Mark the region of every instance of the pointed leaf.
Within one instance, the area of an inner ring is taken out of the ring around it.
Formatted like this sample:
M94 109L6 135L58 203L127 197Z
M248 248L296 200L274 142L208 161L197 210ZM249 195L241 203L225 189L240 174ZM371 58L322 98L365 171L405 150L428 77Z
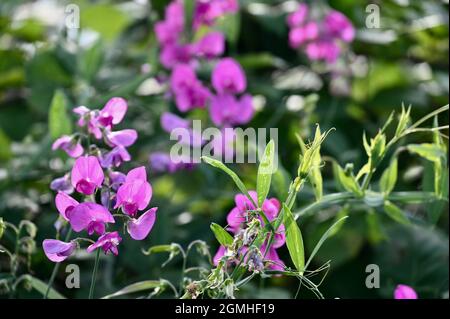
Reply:
M228 247L232 245L234 240L232 236L223 228L219 225L215 223L211 223L210 227L219 243L223 246Z
M288 207L283 203L284 217L284 221L286 232L286 244L291 258L297 270L301 273L303 273L305 269L305 257L303 240L302 235L300 229L295 220L292 213Z
M266 147L258 168L257 181L257 189L258 203L258 207L261 207L269 192L271 183L272 176L274 168L275 149L275 145L273 140L271 140Z
M397 158L394 158L391 162L388 168L384 171L380 180L380 189L383 193L388 194L394 189L397 180L398 170L398 162Z

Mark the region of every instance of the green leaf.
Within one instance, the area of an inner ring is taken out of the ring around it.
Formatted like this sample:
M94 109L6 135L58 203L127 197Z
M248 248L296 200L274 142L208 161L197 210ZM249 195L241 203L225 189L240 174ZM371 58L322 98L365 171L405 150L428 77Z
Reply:
M258 168L257 181L257 189L258 203L258 207L261 207L269 192L271 183L272 176L274 169L275 147L274 141L271 140L266 147Z
M387 215L395 221L400 223L403 224L407 225L411 224L411 223L400 208L391 202L389 201L385 201L384 208L385 211Z
M129 285L112 294L107 295L101 298L104 299L108 299L129 294L157 288L164 286L162 282L154 280L146 280Z
M445 158L446 154L440 146L436 144L424 143L422 144L411 144L407 146L407 149L412 153L418 154L420 156L428 160L433 162L437 162L441 160L443 158Z
M229 175L235 183L236 185L243 194L247 196L251 203L256 207L259 206L255 203L253 199L249 194L247 189L236 173L235 173L224 164L221 162L207 156L203 156L200 158L208 164L212 166L220 169Z
M328 228L328 229L322 236L314 248L311 254L308 259L304 268L306 270L309 265L314 257L317 253L325 241L333 234L335 234L336 233L332 230L337 227L341 227L340 223L341 224L349 217L347 216L341 218Z
M391 162L388 168L384 171L382 175L379 183L380 185L380 189L383 193L388 194L394 189L397 180L398 170L398 161L396 157L391 161Z
M302 274L305 270L305 255L302 235L300 229L297 224L290 209L283 203L284 217L284 221L286 232L286 244L291 258L297 270Z
M46 293L48 286L48 285L39 279L34 277L30 275L25 275L19 279L20 281L24 280L30 283L32 287L44 296ZM51 288L48 295L48 299L66 299L65 297L55 290L55 289Z
M346 190L355 194L359 196L362 196L363 194L358 183L357 182L349 166L345 171L337 162L333 162L333 169L336 181L337 181L340 186Z
M54 95L50 106L48 123L49 121L49 131L52 139L56 139L64 135L68 135L72 133L72 123L67 113L67 104L65 96L63 92L59 90L57 90Z
M219 243L223 246L228 247L232 245L234 240L232 236L223 228L219 225L215 223L211 223L210 227Z

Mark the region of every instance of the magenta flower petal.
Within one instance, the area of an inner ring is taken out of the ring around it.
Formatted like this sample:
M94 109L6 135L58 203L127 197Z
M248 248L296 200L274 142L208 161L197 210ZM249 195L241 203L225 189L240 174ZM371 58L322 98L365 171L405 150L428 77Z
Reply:
M101 111L98 120L100 124L106 127L110 127L117 124L121 122L125 115L127 111L128 106L126 101L122 98L118 97L114 97L109 100Z
M355 29L350 21L345 15L338 11L332 10L325 18L325 25L329 33L334 37L339 38L345 42L352 42L355 36Z
M152 190L151 185L147 182L143 180L135 180L130 182L126 182L119 187L117 194L117 201L115 207L116 208L122 207L122 209L127 215L134 216L138 210L142 210L146 208L152 196Z
M63 192L58 192L55 199L55 203L58 211L63 218L68 221L69 220L67 215L77 206L79 205L79 202L74 199L65 193Z
M77 246L73 241L68 243L57 240L51 239L47 239L43 241L43 248L44 252L49 259L54 262L58 263L63 261L69 257L75 250Z
M210 59L222 55L225 49L225 39L224 35L220 32L210 32L201 38L198 43L195 44L194 49L196 55L200 57L204 57Z
M150 232L155 222L156 218L156 212L158 208L152 208L143 214L137 219L133 219L127 223L127 230L131 237L135 240L141 240L145 239Z
M235 197L235 203L238 208L241 212L244 212L248 210L255 210L256 208L250 200L243 194L237 194ZM252 191L252 190L248 192L250 196L256 204L258 202L257 197L256 191Z
M227 223L230 229L230 231L235 232L238 230L242 223L246 222L246 217L245 219L246 214L238 209L237 207L234 207L229 213L227 216Z
M265 257L265 260L269 262L270 263L268 268L272 270L276 270L280 271L284 270L284 266L285 266L284 262L280 259L276 250L273 246L269 249L269 251L265 254L266 248L264 245L261 249L262 254L266 256Z
M132 129L124 129L124 130L112 132L108 132L107 135L107 141L110 146L119 146L128 147L134 144L138 136L136 130Z
M87 251L89 253L93 251L98 248L102 248L102 249L106 255L109 252L113 253L114 255L118 255L118 251L117 247L122 240L117 231L109 233L106 233L98 238L97 242L88 246Z
M55 140L55 141L52 146L52 150L61 149L65 151L68 155L74 158L76 158L82 155L84 151L84 150L80 143L72 138L72 137L65 135Z
M89 202L85 202L80 204L70 211L67 215L72 228L75 232L79 232L86 229L89 235L95 232L101 235L105 232L105 223L116 223L112 215L104 206L94 203Z
M418 299L418 296L416 292L412 287L405 285L400 284L399 286L398 284L394 292L394 299Z
M270 221L274 220L277 216L279 212L281 206L278 200L274 198L273 198L269 200L266 200L263 202L262 209Z
M168 112L164 112L161 117L161 126L167 133L171 133L174 129L180 128L189 129L190 125L190 122L172 113Z
M136 180L148 181L147 180L147 175L146 170L144 166L140 166L142 167L133 168L135 169L130 170L126 176L125 182L132 182Z
M303 3L299 5L298 9L294 12L288 15L287 20L289 27L293 28L301 26L306 20L306 19L308 15L309 7L305 4Z
M212 84L216 91L221 94L227 93L236 94L242 93L246 89L247 83L246 77L244 71L238 62L231 58L224 58L216 65L213 71L212 76Z
M100 160L101 166L105 168L108 168L114 166L114 167L118 167L124 162L130 161L131 157L127 150L122 146L116 146L114 149L104 155Z
M71 180L72 184L77 191L86 195L90 195L94 193L96 188L101 186L103 182L104 178L104 174L98 160L95 156L83 156L76 160L71 172Z

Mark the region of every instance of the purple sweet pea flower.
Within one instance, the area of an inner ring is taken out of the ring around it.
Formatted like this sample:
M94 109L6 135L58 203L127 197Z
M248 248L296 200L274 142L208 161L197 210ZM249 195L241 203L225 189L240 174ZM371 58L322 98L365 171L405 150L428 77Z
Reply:
M355 36L355 30L352 24L348 18L340 12L333 10L325 16L325 26L327 30L333 37L338 38L348 43L352 42Z
M124 183L126 179L126 175L120 172L116 172L113 171L109 172L110 182L110 183L113 190L116 190Z
M306 20L308 13L309 9L307 5L303 3L298 5L298 9L292 13L288 15L287 20L287 24L288 24L290 28L294 28L302 26Z
M162 65L168 69L172 69L179 64L190 64L194 51L193 47L190 45L171 44L163 47L160 54L160 60Z
M50 183L50 188L51 190L64 192L68 194L71 194L74 190L70 182L70 174L67 174L63 176L55 179Z
M145 239L152 229L156 219L156 212L158 208L151 208L143 214L137 219L130 220L127 224L127 230L131 237L135 240L141 240Z
M130 161L131 157L127 150L122 146L117 146L109 152L104 155L100 160L101 166L105 168L108 168L114 166L114 167L118 167L124 162Z
M309 41L313 41L317 39L319 36L319 27L317 23L315 22L308 22L306 25L299 27L294 28L290 30L289 37L289 42L292 48L297 48Z
M104 178L104 174L98 160L95 156L82 156L77 159L72 169L71 176L71 182L73 186L78 192L86 195L90 195L94 193L97 187L99 187L102 185Z
M195 108L204 108L211 94L208 89L202 85L202 83L198 80L194 71L191 66L179 64L173 70L170 81L171 89L175 96L176 105L181 112L186 112Z
M121 241L122 239L119 235L117 231L114 232L106 233L98 238L97 242L87 247L87 252L91 253L92 252L98 248L102 248L102 249L106 255L109 251L110 252L117 256L118 255L118 251L117 247Z
M306 47L306 53L309 59L314 60L325 60L327 63L332 64L336 61L340 53L340 49L338 45L332 41L319 41L317 42L313 42L309 43Z
M252 97L247 94L241 97L239 101L234 95L228 94L213 96L211 100L210 116L214 124L218 126L232 126L244 124L248 123L252 118L254 113L254 109L252 103Z
M61 241L53 239L47 239L43 241L43 249L45 254L47 258L54 262L58 263L63 261L69 257L73 253L77 247L76 241L72 241L68 243Z
M123 130L111 132L107 132L106 137L106 141L108 145L112 147L117 146L129 147L130 146L134 144L134 143L137 139L138 135L135 129L125 129Z
M80 204L73 208L70 212L66 212L68 218L73 230L76 232L79 232L86 229L89 235L91 235L95 232L100 235L104 234L105 230L105 223L116 223L112 215L104 206L94 203L89 202L85 202Z
M125 115L127 111L128 106L126 101L122 98L118 97L113 97L108 101L104 107L100 112L98 117L98 121L103 127L107 127L111 128L112 126L117 124L121 122Z
M68 221L69 220L68 215L73 209L79 205L79 202L74 199L70 196L63 192L58 192L58 193L55 198L55 204L58 211L63 218Z
M131 216L135 216L138 210L142 210L146 208L152 196L152 189L151 185L147 181L146 172L145 167L140 167L130 171L127 175L125 181L119 188L117 192L117 201L114 207L116 209L121 207L124 213Z
M418 296L416 292L412 287L406 285L398 284L394 292L394 299L418 299Z
M73 112L76 113L79 117L79 119L77 123L80 127L82 127L86 125L86 119L87 115L92 111L90 109L84 106L79 106L75 108L74 107Z
M220 32L210 32L204 36L195 44L193 49L195 53L198 57L203 57L209 59L222 55L225 49L225 39L224 35Z
M52 146L52 150L61 149L65 151L70 157L76 158L82 155L84 151L82 146L81 145L77 140L69 136L65 135L55 140L55 141Z
M212 76L212 84L215 90L220 94L238 94L244 92L246 88L247 84L246 77L244 71L238 62L231 58L224 58L216 65L213 71Z

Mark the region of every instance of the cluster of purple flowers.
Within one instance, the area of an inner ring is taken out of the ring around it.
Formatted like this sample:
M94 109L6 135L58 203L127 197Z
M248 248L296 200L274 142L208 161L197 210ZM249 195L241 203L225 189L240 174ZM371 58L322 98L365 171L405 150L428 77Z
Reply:
M55 199L56 207L62 220L70 224L71 229L76 233L86 231L87 235L98 235L96 241L88 240L93 243L87 248L88 253L100 248L106 253L118 254L118 246L122 239L117 231L107 231L108 226L115 223L115 217L119 216L125 219L128 233L133 240L144 240L150 232L155 222L157 208L152 208L137 216L139 211L145 211L152 197L152 187L148 181L145 167L140 167L130 170L127 175L114 170L125 161L130 161L131 157L125 148L132 145L138 139L136 130L127 129L119 131L113 131L113 126L121 122L128 108L125 100L121 98L111 98L101 110L91 110L83 106L75 108L74 112L79 115L78 126L85 128L86 134L77 133L72 136L64 136L56 140L52 149L62 149L70 156L76 158L70 173L53 181L50 187L58 192ZM60 262L69 257L77 248L79 244L77 239L67 242L54 239L46 239L43 243L44 252L51 261ZM104 151L94 144L88 146L87 153L82 146L82 140L90 141L88 136L92 136L98 140L103 139L104 143L112 149ZM69 195L75 191L84 199L81 203ZM120 210L123 214L112 215L111 210ZM95 201L96 193L100 193L100 204Z
M341 54L341 43L351 43L355 36L355 30L352 24L348 18L340 12L333 10L329 11L321 21L317 20L312 17L310 13L310 9L307 4L301 3L296 11L288 15L287 19L287 23L290 29L289 36L289 42L292 48L297 49L301 48L306 54L311 61L324 61L330 64L335 63Z
M217 19L226 14L235 13L239 9L237 0L196 0L191 27L185 25L183 1L175 0L166 8L165 19L157 23L155 27L155 32L161 48L160 61L171 73L169 80L170 84L170 92L179 111L185 113L197 108L209 108L210 117L215 126L222 128L231 127L248 123L253 117L252 97L245 93L247 86L246 75L240 64L232 58L217 59L211 76L212 88L204 84L197 76L196 71L202 60L212 60L219 57L224 53L225 45L225 37L220 31L207 31L194 43L186 43L182 42L185 27L190 28L195 33L202 25L206 31L216 24ZM150 156L151 165L160 169L166 168L170 172L193 166L184 164L187 160L180 164L173 163L168 156L158 153ZM177 128L189 128L190 123L171 113L165 113L161 118L161 125L165 131L170 132ZM195 136L186 143L194 143L194 147L199 147L205 142ZM214 142L216 151L221 151L222 140Z
M249 264L251 260L253 265L258 264L263 267L263 263L267 261L267 268L273 270L284 270L284 262L278 257L277 249L283 246L286 241L284 225L281 225L274 237L273 243L267 252L267 242L264 242L260 249L261 255L256 254L252 256L247 254L249 248L250 242L246 243L247 239L244 239L243 245L238 252L238 256L242 256L246 255L246 263ZM227 217L228 229L231 232L235 235L243 234L250 219L250 212L256 209L253 203L243 194L237 194L235 197L235 202L236 206L230 211ZM261 208L268 219L271 222L279 215L281 204L276 198L271 198L265 200ZM227 254L227 248L223 246L220 246L213 259L214 264L217 265L222 257ZM257 202L257 193L254 191L248 191L253 201ZM265 226L263 220L258 215L258 218L263 226ZM258 259L257 261L251 259ZM248 237L244 235L243 237Z

